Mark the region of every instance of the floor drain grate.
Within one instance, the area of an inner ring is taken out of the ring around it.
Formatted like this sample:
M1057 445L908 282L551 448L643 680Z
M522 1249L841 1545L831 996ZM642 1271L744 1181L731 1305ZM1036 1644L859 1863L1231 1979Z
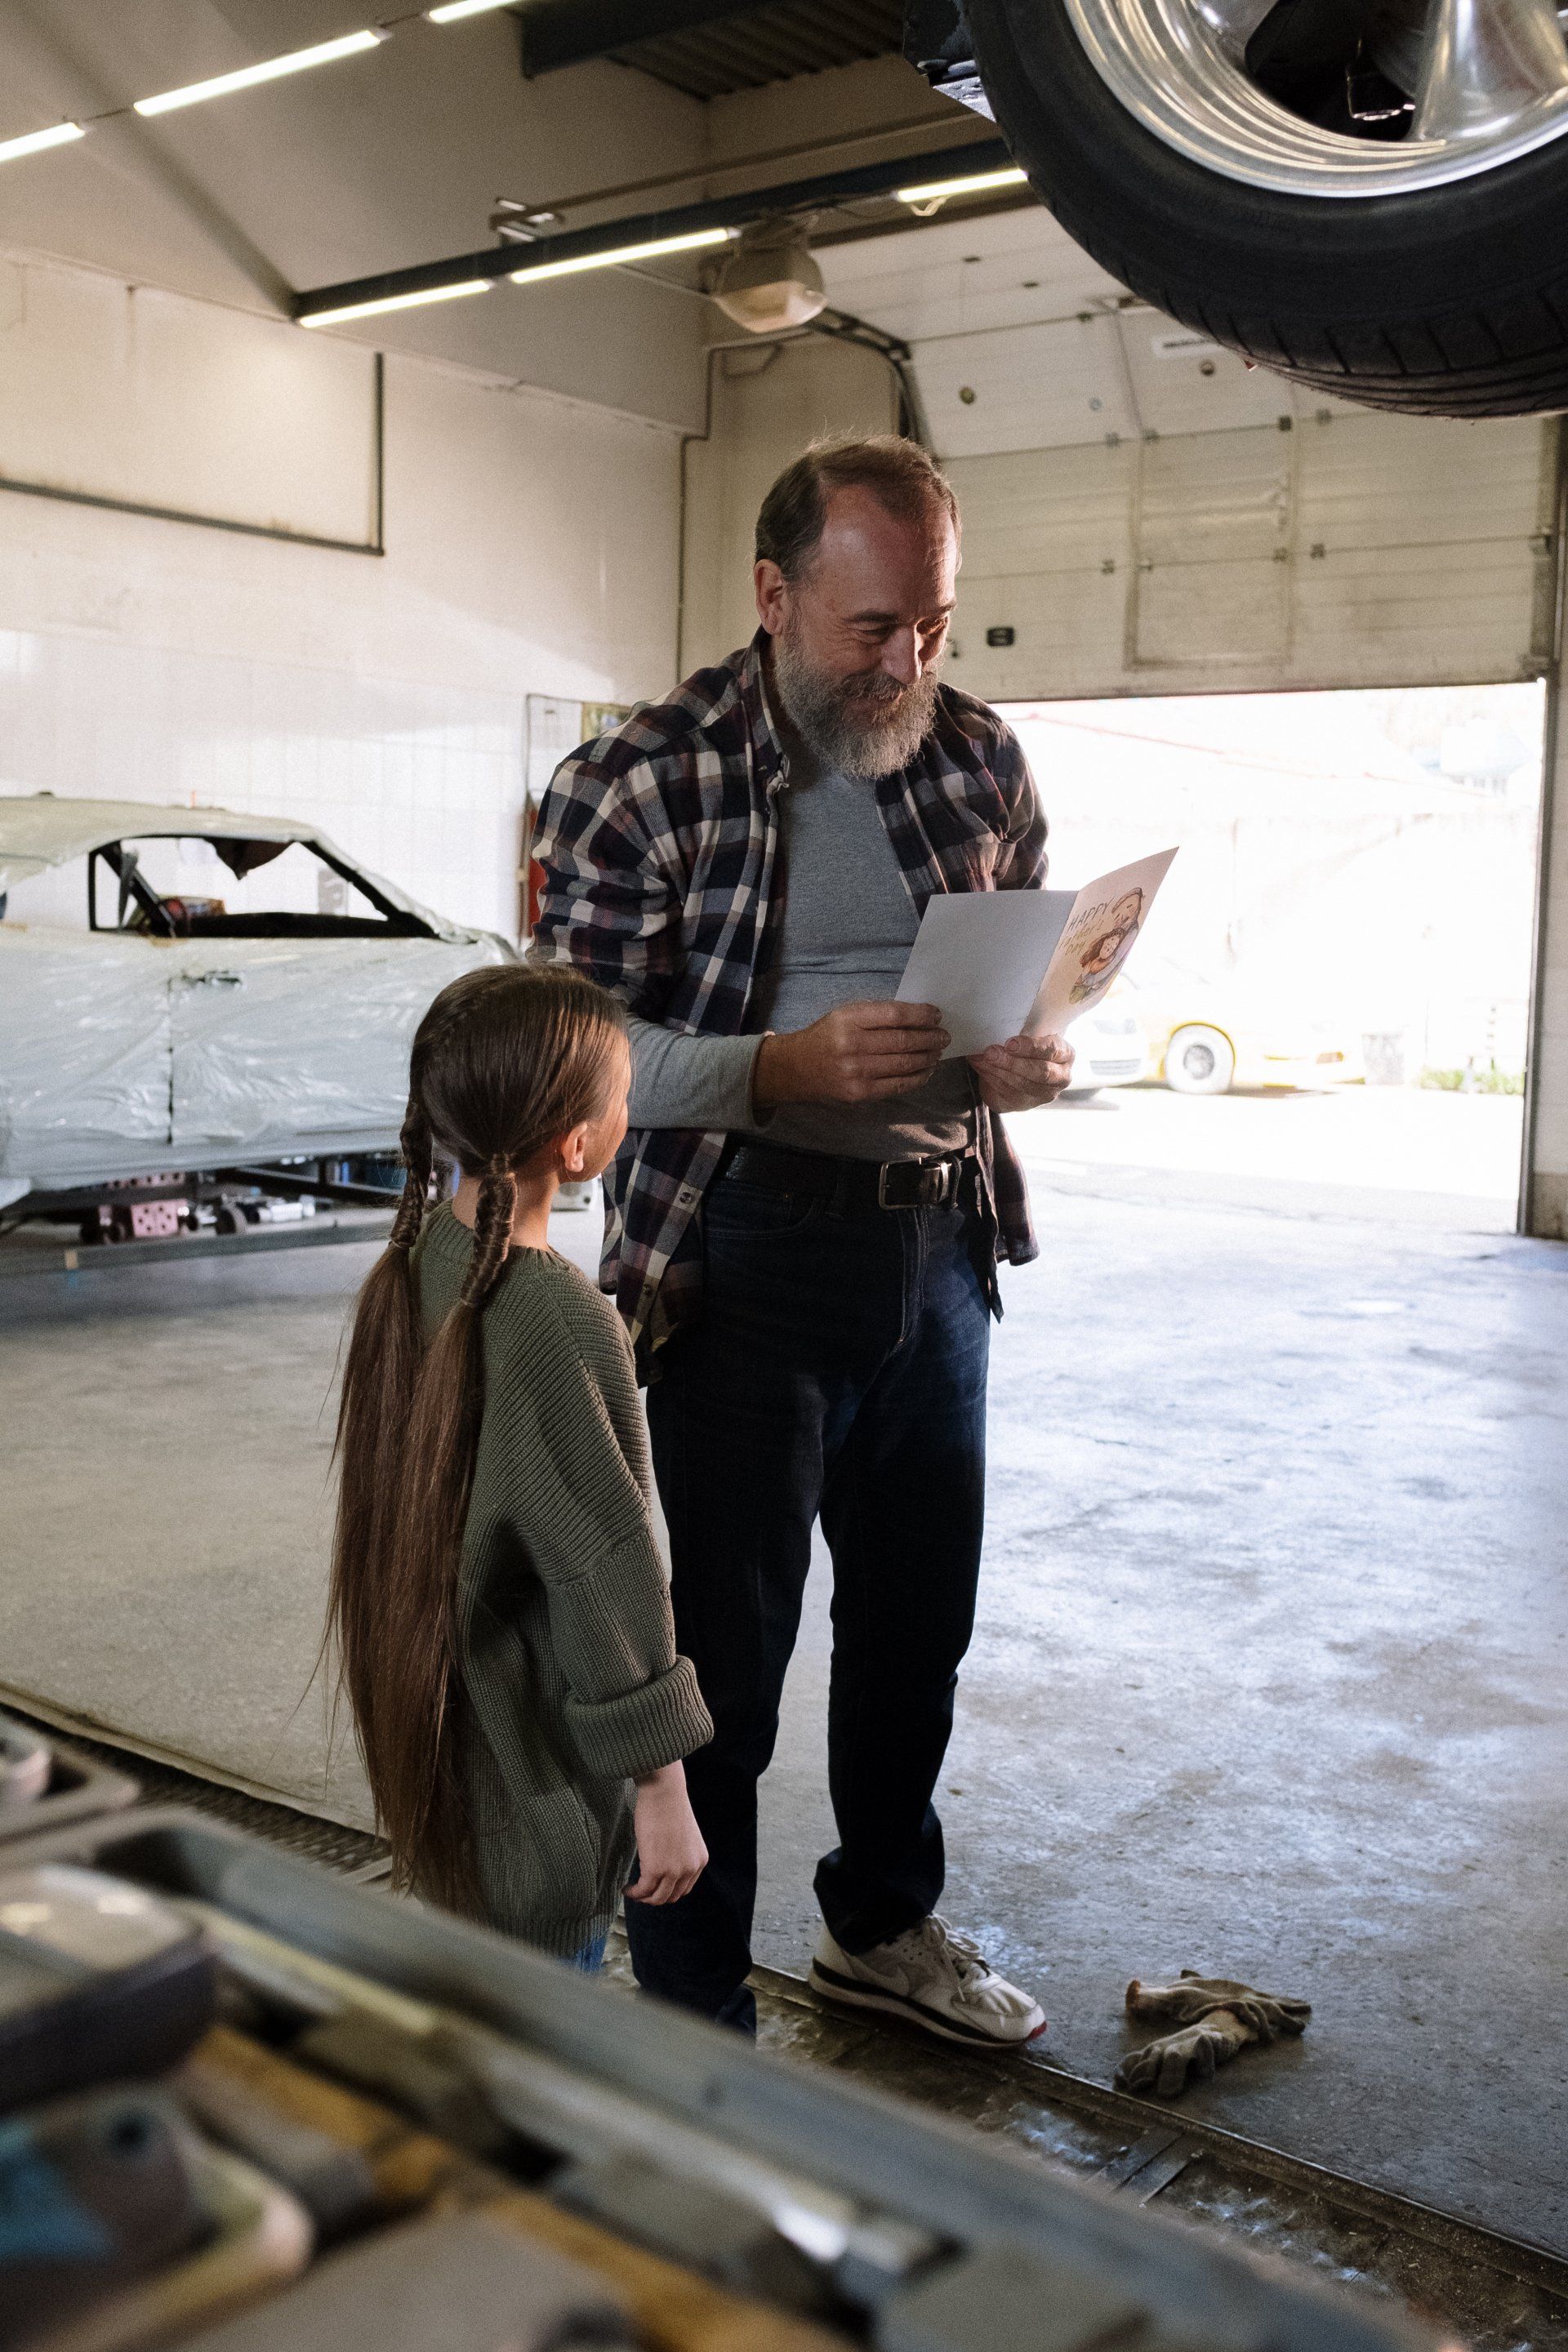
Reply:
M203 1776L76 1733L59 1735L54 1727L7 1703L6 1712L50 1738L61 1737L71 1748L137 1781L135 1807L176 1804L262 1838L286 1851L370 1881L384 1874L390 1864L386 1846L374 1836L219 1783Z

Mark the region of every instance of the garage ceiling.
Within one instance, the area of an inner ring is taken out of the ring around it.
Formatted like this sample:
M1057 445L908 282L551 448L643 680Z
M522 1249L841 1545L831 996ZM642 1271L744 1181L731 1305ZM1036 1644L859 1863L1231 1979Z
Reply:
M536 81L519 73L519 17L507 8L444 28L415 11L391 19L391 37L372 53L146 121L127 110L135 99L331 38L374 16L353 0L123 0L100 7L75 0L7 0L0 12L0 140L68 118L90 124L86 140L0 169L0 257L85 263L121 280L284 316L295 292L478 249L497 196L565 209L572 227L661 205L718 193L888 155L885 129L897 127L905 154L962 140L972 126L894 56L898 0L784 0L719 24L622 46L636 72L601 55ZM714 323L688 290L621 271L494 299L407 312L347 331L381 347L438 357L693 430L702 420L701 348ZM0 313L26 299L20 282L0 282ZM639 23L669 25L680 9L642 6ZM862 209L839 223L847 231L871 225ZM689 58L706 62L701 98Z
M516 21L505 10L446 28L414 16L373 53L147 121L121 111L97 122L80 142L0 168L0 253L90 265L128 285L149 285L275 317L287 315L294 289L479 244L498 194L548 202L587 186L700 167L708 149L707 110L685 95L604 62L537 84L518 72ZM338 36L377 13L353 0L20 0L0 6L0 138L61 120L92 121L139 98ZM702 310L686 295L625 277L559 288L521 302L472 303L383 323L378 346L440 358L685 428L700 419ZM26 300L26 289L0 273L0 310Z
M759 88L780 80L900 52L902 0L788 0L788 5L755 7L740 16L643 41L612 53L617 59L694 97L708 99Z

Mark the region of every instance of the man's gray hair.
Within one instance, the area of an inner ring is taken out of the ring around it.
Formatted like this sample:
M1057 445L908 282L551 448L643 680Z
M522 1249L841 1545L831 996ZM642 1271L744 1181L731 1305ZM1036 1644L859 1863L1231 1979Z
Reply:
M943 513L957 534L961 524L955 492L932 457L916 441L888 436L824 438L813 442L776 479L763 501L756 523L754 551L757 560L772 560L788 582L795 581L805 568L821 538L830 492L853 487L865 488L898 520L915 522Z

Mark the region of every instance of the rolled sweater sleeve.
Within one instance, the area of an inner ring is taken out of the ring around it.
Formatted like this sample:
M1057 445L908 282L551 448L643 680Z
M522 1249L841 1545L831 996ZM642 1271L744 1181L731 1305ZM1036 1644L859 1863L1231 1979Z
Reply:
M635 1072L628 1113L633 1127L739 1131L754 1125L752 1090L762 1035L714 1036L689 1034L634 1016L629 1024Z
M546 1291L534 1297L522 1347L510 1347L504 1392L486 1399L500 1422L497 1460L506 1465L509 1509L545 1592L552 1647L566 1686L564 1712L569 1733L584 1769L595 1778L637 1777L686 1756L713 1736L690 1662L677 1654L666 1578L650 1522L639 1461L629 1459L622 1433L637 1423L634 1374L618 1330L600 1328L596 1297L581 1317Z

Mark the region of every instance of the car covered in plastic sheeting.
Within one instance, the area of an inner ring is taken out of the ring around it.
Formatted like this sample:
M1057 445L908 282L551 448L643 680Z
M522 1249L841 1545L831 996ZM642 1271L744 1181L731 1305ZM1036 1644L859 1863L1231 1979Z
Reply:
M409 1044L419 1018L441 986L471 967L515 960L518 951L499 935L447 922L353 863L310 824L222 810L38 795L0 797L0 1208L28 1194L161 1171L307 1154L369 1154L395 1149L405 1102Z

